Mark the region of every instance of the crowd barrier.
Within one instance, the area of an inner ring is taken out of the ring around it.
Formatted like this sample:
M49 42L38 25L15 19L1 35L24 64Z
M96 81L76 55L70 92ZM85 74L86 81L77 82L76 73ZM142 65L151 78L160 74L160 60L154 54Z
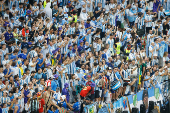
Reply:
M132 108L134 108L135 107L139 109L139 113L140 113L140 106L141 104L145 104L146 108L146 110L149 106L149 101L154 101L158 107L158 111L159 109L160 111L160 106L163 105L163 101L164 99L163 95L159 89L160 88L156 88L152 87L147 90L143 90L139 92L136 94L131 95L122 97L120 99L113 103L104 104L102 107L97 110L97 108L100 106L96 103L94 103L90 105L86 105L84 109L85 109L85 113L122 113L124 111L128 111L126 112L131 113ZM159 111L157 112L160 113Z

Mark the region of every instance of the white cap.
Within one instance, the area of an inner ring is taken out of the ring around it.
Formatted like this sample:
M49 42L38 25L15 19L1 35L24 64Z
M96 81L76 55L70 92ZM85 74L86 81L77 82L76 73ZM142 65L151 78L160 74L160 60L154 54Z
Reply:
M109 70L112 70L111 66L110 68L109 66Z
M67 97L65 95L61 95L61 97L63 100Z
M155 56L157 56L157 54L152 55Z
M5 91L8 95L8 91L6 90L4 90L3 93L5 93Z

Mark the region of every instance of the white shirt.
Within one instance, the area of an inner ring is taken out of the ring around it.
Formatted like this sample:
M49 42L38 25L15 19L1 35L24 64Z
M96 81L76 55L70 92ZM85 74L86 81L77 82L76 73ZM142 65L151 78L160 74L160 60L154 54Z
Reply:
M30 72L35 71L35 67L37 66L32 67L30 67L36 63L33 63L32 60L29 64L29 67L28 67L30 71Z
M150 45L153 41L154 43L154 38L150 38L152 35L153 34L149 34L148 33L147 38L149 41L148 45L149 44Z
M130 53L129 56L131 60L135 59L135 54L134 53Z
M19 11L17 9L13 9L15 10L11 9L10 11L13 15L16 11ZM16 17L16 14L15 15Z
M4 60L2 61L3 69L5 69L5 64L9 63L11 61L9 60Z
M7 18L8 16L8 22L10 19L9 18L9 14L5 13L4 16L4 20L6 16Z
M82 13L84 12L80 13L80 22L82 20L87 21L88 18L88 14L86 13Z
M19 69L20 68L16 67L11 66L11 69L13 73L13 75L18 75L19 77Z
M4 73L0 73L0 78L3 78L4 77Z
M60 92L55 92L53 96L55 99L60 100L61 94Z
M53 77L53 74L51 69L47 69L47 79L50 79L48 78Z
M43 58L46 58L46 54L49 52L49 48L45 48L43 45L42 50L41 54L42 53L43 54Z
M113 3L112 5L111 2L109 5L109 9L115 8L117 6Z
M146 56L146 53L144 52L140 52L140 55L142 58Z
M39 7L40 6L32 6L32 9L33 11L39 9ZM39 14L39 10L35 12L34 11L34 15L38 16L37 15Z

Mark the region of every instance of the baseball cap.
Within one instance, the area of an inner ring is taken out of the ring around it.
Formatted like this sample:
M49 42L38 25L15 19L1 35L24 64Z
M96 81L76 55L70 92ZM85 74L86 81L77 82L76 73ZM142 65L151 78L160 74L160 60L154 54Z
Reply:
M85 42L82 40L80 40L80 43Z
M55 74L54 77L55 78L59 77L59 75Z
M45 64L47 65L47 67L51 65L50 63Z
M71 45L71 43L69 46L68 44L68 48L73 46Z
M31 10L27 10L27 14L30 14L31 12Z
M110 67L107 69L112 70L112 68Z
M91 78L91 76L89 75L86 77Z

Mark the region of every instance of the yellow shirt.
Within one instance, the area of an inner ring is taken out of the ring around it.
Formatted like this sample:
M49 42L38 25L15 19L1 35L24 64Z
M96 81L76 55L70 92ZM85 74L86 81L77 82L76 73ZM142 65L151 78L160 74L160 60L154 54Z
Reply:
M22 67L19 67L19 68L21 71L21 75L23 75L23 71L24 72Z
M76 24L77 20L77 15L74 15L75 21L74 21Z
M43 5L45 9L47 3L46 0L45 0Z
M117 52L115 53L120 54L121 43L119 41L117 44L117 49L116 47Z

